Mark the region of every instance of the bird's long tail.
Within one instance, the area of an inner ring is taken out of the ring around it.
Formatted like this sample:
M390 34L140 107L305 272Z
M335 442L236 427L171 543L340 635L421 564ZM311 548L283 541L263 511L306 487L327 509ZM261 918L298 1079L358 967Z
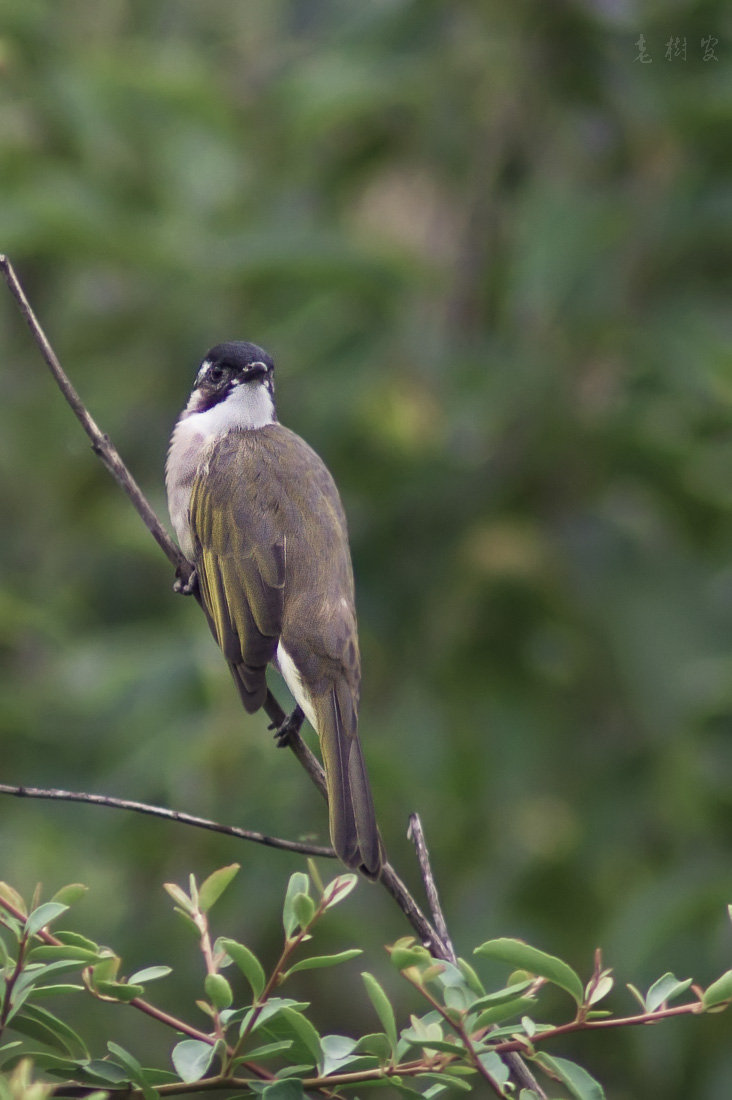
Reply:
M331 840L338 856L347 866L361 870L372 878L378 877L382 863L382 847L376 823L373 800L357 730L357 718L352 696L347 686L343 684L333 687L321 697L313 700L328 789Z

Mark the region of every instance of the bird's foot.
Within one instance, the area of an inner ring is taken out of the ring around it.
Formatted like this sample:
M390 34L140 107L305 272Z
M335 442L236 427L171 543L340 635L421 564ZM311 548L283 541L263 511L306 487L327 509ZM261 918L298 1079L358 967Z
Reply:
M304 719L304 713L300 707L296 706L290 715L286 717L278 728L273 723L268 727L275 730L274 737L278 747L286 747L289 743L291 736L300 732Z
M174 582L173 589L176 594L180 594L186 596L195 595L198 589L198 575L197 571L194 567L187 580L183 579L180 573L180 567L176 572L176 578Z

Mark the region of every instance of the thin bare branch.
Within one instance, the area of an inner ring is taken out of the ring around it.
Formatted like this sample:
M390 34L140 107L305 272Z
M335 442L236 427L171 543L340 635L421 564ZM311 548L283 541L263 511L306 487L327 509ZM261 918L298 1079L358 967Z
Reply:
M324 858L335 858L335 851L330 847L288 840L234 826L230 826L175 810L135 801L91 793L0 784L0 793L22 798L32 798L92 804L140 813L216 832L271 847Z
M530 1041L532 1045L545 1042L561 1035L572 1034L580 1032L613 1029L632 1026L653 1026L667 1019L684 1015L699 1015L705 1011L703 1002L697 1001L675 1006L667 1006L648 1012L626 1017L616 1017L601 1019L577 1019L569 1023L550 1028L535 1034ZM493 1049L504 1057L508 1053L527 1050L527 1041L520 1039L510 1039L496 1043Z
M455 963L457 959L449 934L440 902L437 888L432 870L421 821L418 813L411 813L409 820L408 836L414 844L430 909L435 927L449 954L449 960Z
M34 312L7 256L0 254L0 269L44 359L70 408L79 421L90 440L94 451L132 502L143 522L173 565L179 570L183 579L187 580L191 571L191 566L168 534L107 435L100 430L64 371Z
M324 798L327 802L328 797L324 770L318 760L305 743L299 732L293 730L289 733L286 744L296 757ZM268 690L264 705L264 709L272 724L272 728L280 729L287 716L272 692Z
M384 886L387 891L395 900L418 935L421 941L437 959L450 961L449 951L428 919L422 912L409 891L390 863L383 864L379 880Z

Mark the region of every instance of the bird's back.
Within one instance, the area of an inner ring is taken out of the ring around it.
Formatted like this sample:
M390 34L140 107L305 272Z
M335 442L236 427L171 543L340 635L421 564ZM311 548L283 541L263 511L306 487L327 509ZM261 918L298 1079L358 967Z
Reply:
M216 513L223 516L213 547L221 555L242 555L241 541L264 555L263 569L272 564L272 575L280 551L283 559L282 617L280 631L283 645L316 691L325 690L330 680L344 674L357 697L360 672L355 613L353 577L344 511L334 482L322 459L297 435L278 423L255 430L229 433L214 446L207 458L205 476L198 479L206 485L206 492L220 498L211 502Z

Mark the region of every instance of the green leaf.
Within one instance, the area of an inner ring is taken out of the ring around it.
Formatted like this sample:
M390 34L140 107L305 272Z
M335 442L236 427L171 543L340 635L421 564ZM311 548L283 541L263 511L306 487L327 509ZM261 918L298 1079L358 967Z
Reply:
M86 966L100 961L100 955L98 950L90 950L86 948L67 945L60 946L43 944L34 947L28 954L29 961L62 960L74 961L77 965L76 969L81 969Z
M109 981L115 981L120 970L121 958L110 951L105 950L102 954L99 961L92 968L92 975L95 986L98 980Z
M63 913L69 910L69 906L60 902L50 901L39 906L30 913L26 921L25 928L26 932L30 935L35 935L42 929Z
M595 985L589 983L586 992L587 1004L592 1005L596 1004L611 992L614 985L614 978L608 973L600 976Z
M505 1086L508 1082L510 1073L509 1068L495 1051L486 1051L478 1055L479 1061L499 1086Z
M229 1007L233 1002L233 993L230 984L224 976L216 973L206 975L204 985L205 991L208 998L216 1009L224 1009Z
M433 976L426 979L444 987L444 1000L446 1007L452 1008L462 1011L469 1009L475 1001L475 992L467 982L460 968L455 964L448 962L441 962L439 971ZM428 968L427 974L429 974L432 968Z
M605 1094L601 1085L582 1067L566 1059L548 1055L543 1052L535 1056L535 1061L551 1074L561 1081L570 1091L575 1100L605 1100Z
M129 1080L129 1075L126 1069L115 1063L108 1060L97 1059L93 1059L88 1061L78 1064L84 1074L88 1074L98 1081L105 1082L111 1084L120 1084L121 1082Z
M23 933L24 921L15 918L8 914L5 910L0 907L0 927L8 930L16 941L20 941Z
M328 909L342 902L355 888L358 882L358 875L350 873L340 875L329 882L323 891L322 902L324 909Z
M234 1060L232 1064L237 1064L243 1062L259 1060L274 1056L286 1052L291 1049L293 1045L293 1041L288 1039L261 1045L253 1048Z
M466 960L458 957L457 964L459 969L469 987L477 996L481 997L485 995L485 989L477 973Z
M145 1067L143 1073L146 1081L152 1088L157 1089L164 1085L174 1085L178 1084L178 1075L172 1071L155 1068Z
M199 1040L187 1039L178 1043L172 1051L171 1058L175 1069L182 1081L189 1083L199 1081L204 1077L210 1066L214 1055L214 1046Z
M149 966L137 971L128 978L129 983L144 984L164 977L172 973L172 968L165 965Z
M357 1042L352 1038L339 1035L325 1035L320 1040L322 1052L322 1058L319 1064L319 1073L324 1076L342 1069L351 1059Z
M194 874L190 872L189 877L189 896L195 913L199 908L199 896L196 878Z
M165 883L164 888L182 910L186 914L192 915L196 911L196 907L182 888L174 883Z
M138 1085L142 1092L145 1100L159 1100L158 1095L148 1081L145 1072L137 1059L123 1047L109 1040L107 1046L110 1052L117 1058L127 1071L131 1081Z
M521 1026L529 1039L531 1039L537 1034L537 1026L535 1022L531 1017L524 1015L521 1019Z
M474 1092L474 1082L461 1079L459 1076L454 1076L450 1073L450 1079L447 1081L447 1075L450 1069L455 1067L446 1067L445 1073L432 1073L426 1072L420 1074L420 1081L432 1080L436 1082L435 1086L422 1095L428 1097L433 1097L448 1088L453 1088L466 1092ZM476 1071L471 1068L470 1071L473 1075ZM438 1086L442 1086L441 1087L438 1093Z
M388 1084L395 1088L400 1094L409 1098L418 1098L418 1100L423 1100L423 1094L418 1091L409 1085L406 1085L400 1077L395 1076L389 1078Z
M86 1072L87 1060L77 1060L59 1056L45 1051L33 1051L25 1053L24 1057L30 1058L35 1067L53 1076L62 1077L67 1081L72 1080L91 1080ZM123 1071L116 1066L118 1073L117 1082L127 1079ZM92 1083L99 1084L99 1078L93 1078ZM5 1063L5 1069L11 1063Z
M292 999L275 997L270 997L264 1005L258 1010L255 1023L251 1026L251 1032L255 1031L274 1018L281 1015L286 1007L290 1007L298 1010L310 1007L307 1002L298 1002ZM244 1034L248 1027L255 1010L251 1007L232 1013L230 1017L232 1022L241 1016L242 1020L241 1033Z
M216 945L227 953L250 984L255 998L259 998L264 989L266 982L265 974L260 962L250 949L234 940L226 938L219 938Z
M12 887L6 883L0 880L0 897L6 901L16 910L24 915L27 913L27 908L24 900L20 894Z
M63 1053L73 1056L80 1055L88 1058L88 1052L82 1039L71 1027L47 1010L34 1005L26 1004L21 1012L13 1018L12 1025L14 1030L39 1040Z
M77 972L82 968L77 960L62 959L57 961L45 964L39 963L32 963L26 966L15 985L14 993L28 985L35 985L52 975L59 976L63 974Z
M548 954L517 939L500 938L488 941L475 949L475 953L483 957L499 959L514 967L523 969L542 977L563 989L573 997L578 1004L582 1004L584 997L583 986L578 975L568 964L556 957Z
M266 1086L261 1093L263 1100L304 1100L305 1096L301 1082L298 1080L291 1079L278 1081Z
M493 993L482 996L474 1002L470 1008L474 1011L479 1010L483 1008L513 1000L534 984L535 979L529 978L506 987Z
M86 885L78 883L73 883L60 888L53 896L51 901L60 903L70 907L84 896L89 891Z
M515 1037L517 1033L523 1029L523 1024L510 1023L493 1027L490 1032L490 1042L492 1043L500 1039L505 1038ZM541 1036L545 1033L555 1031L554 1026L547 1024L539 1024L532 1020L533 1026L533 1034L536 1036Z
M397 1040L397 1033L395 1016L392 1007L384 990L375 978L369 972L362 972L361 976L365 984L367 993L383 1027L390 1044L392 1052L392 1056L396 1056Z
M295 872L289 880L283 907L283 924L286 937L291 937L300 924L294 905L295 898L300 894L309 894L309 878L304 872Z
M288 1025L304 1045L313 1058L313 1063L317 1064L320 1060L322 1053L320 1037L314 1026L301 1012L289 1007L284 1007L281 1014Z
M197 925L191 916L181 908L177 906L174 909L175 914L193 936L199 943L201 934Z
M40 964L29 964L20 975L13 988L11 1002L12 1008L6 1020L10 1021L29 995L37 992L39 988L44 988L41 983L45 981L52 975L59 975L71 972L76 972L80 969L78 962L63 960L46 965Z
M653 1013L664 1003L684 993L691 985L693 979L679 981L671 972L665 974L650 987L646 995L645 1002L646 1011Z
M389 953L390 962L397 970L402 971L414 966L420 966L431 963L432 959L427 949L414 941L414 937L404 937L391 946ZM436 964L440 973L446 964L440 963Z
M31 990L29 995L34 998L38 998L66 994L80 991L84 992L85 987L78 984L56 984L37 987Z
M475 1022L475 1027L479 1028L494 1024L501 1023L515 1016L519 1016L536 1005L536 997L519 997L513 1000L489 1007L480 1012Z
M199 908L206 913L215 903L227 888L240 869L240 865L235 863L215 871L204 881L199 890Z
M316 969L331 967L355 958L363 954L363 950L354 948L342 951L336 954L325 956L314 956L299 961L285 972L283 979L288 977L295 972Z
M403 1030L402 1037L412 1046L427 1050L447 1052L447 1053L456 1054L460 1053L462 1049L461 1045L456 1042L440 1038L419 1037L414 1030L409 1028Z
M726 972L713 982L705 991L702 997L702 1003L705 1009L709 1009L714 1006L722 1004L728 1001L732 1000L732 970Z
M402 1037L411 1042L415 1038L422 1043L434 1041L440 1041L444 1038L443 1023L439 1014L432 1012L422 1019L412 1014L410 1018L411 1027L402 1031ZM451 1049L455 1049L454 1043Z
M439 1097L449 1089L454 1088L458 1089L463 1092L472 1092L474 1081L464 1081L457 1077L450 1077L448 1081L447 1072L443 1074L419 1074L419 1082L435 1081L434 1085L422 1094L425 1100L433 1100L434 1097Z
M308 857L306 863L308 870L308 875L317 893L322 897L324 890L323 882L316 862L312 857Z
M99 952L100 948L98 944L86 937L76 932L60 930L55 933L56 938L63 944L78 947L84 948L93 952Z
M360 1053L371 1055L377 1058L381 1065L386 1065L390 1060L392 1056L392 1047L387 1037L384 1033L371 1033L361 1037L358 1041L355 1049Z
M309 926L313 919L315 912L315 904L312 898L306 893L299 893L294 896L292 903L293 910L300 928L303 930Z

